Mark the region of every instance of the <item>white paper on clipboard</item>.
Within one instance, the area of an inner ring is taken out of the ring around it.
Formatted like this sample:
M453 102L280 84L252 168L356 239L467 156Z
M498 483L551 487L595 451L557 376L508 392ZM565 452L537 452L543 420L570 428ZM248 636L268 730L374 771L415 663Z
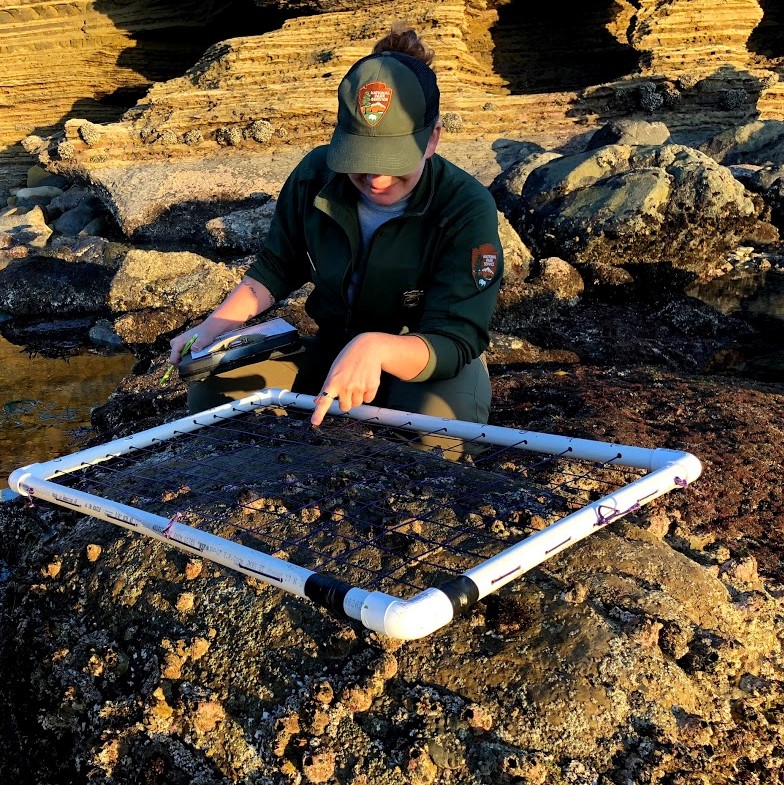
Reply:
M260 339L283 335L287 333L297 333L296 328L282 318L278 317L258 324L233 330L220 335L210 344L200 350L191 352L191 358L196 359L206 356L212 353L242 346Z

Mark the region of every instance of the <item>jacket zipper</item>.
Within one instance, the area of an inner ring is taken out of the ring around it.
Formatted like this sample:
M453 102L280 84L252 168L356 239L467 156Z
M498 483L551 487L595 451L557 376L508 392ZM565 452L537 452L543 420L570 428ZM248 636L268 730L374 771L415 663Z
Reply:
M379 233L386 225L395 221L399 220L399 216L386 222L379 227L371 238L370 243L360 262L357 266L357 271L363 271L361 278L357 282L353 299L354 303L358 302L364 282L367 264L371 255L373 246ZM342 290L347 309L345 324L346 333L351 335L352 331L350 328L353 312L353 305L349 303L347 294L349 289L346 285L346 277L352 278L355 270L352 264L348 269L347 273L344 277Z

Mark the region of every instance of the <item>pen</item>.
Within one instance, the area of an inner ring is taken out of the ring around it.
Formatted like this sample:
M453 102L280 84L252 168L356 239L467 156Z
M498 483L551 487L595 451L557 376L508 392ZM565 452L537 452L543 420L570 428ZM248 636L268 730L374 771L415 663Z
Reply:
M182 348L180 354L181 358L185 356L191 348L199 336L195 333L186 343ZM174 364L170 364L160 382L161 385L165 385L175 368Z

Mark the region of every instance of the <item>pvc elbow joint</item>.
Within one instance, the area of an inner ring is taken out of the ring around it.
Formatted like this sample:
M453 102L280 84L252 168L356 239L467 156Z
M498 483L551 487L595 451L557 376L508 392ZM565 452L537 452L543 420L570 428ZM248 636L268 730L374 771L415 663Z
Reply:
M662 448L659 448L654 451L651 461L651 470L655 471L669 466L673 468L677 467L679 479L683 480L685 484L690 484L699 478L702 472L702 465L699 459L694 455L684 451L680 451Z
M450 622L454 615L453 605L449 598L438 589L429 588L410 600L400 600L380 592L372 592L366 596L361 611L361 621L368 628L398 640L411 640L424 637Z

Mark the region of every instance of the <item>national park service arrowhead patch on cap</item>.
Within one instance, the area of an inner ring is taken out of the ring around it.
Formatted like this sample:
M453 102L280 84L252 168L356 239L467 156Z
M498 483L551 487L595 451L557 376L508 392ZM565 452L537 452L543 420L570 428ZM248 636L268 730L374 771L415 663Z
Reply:
M489 286L495 277L498 269L498 253L495 247L491 244L483 244L471 250L471 270L477 288L481 290Z
M383 82L375 81L366 84L359 88L358 97L360 114L366 123L372 127L376 126L381 120L389 109L392 99L393 89Z

